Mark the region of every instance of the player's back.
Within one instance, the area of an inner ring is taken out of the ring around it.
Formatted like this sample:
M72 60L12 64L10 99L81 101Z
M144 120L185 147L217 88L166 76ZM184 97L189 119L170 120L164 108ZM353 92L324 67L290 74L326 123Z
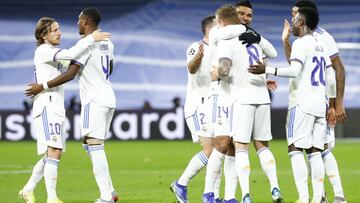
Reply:
M116 104L114 92L112 88L109 80L110 70L110 61L113 60L113 53L114 47L111 41L101 41L93 44L90 48L88 52L83 55L80 59L80 63L82 63L83 67L81 71L78 72L79 80L81 103L84 105L92 101L96 103L101 106L105 106L111 108L115 108Z
M323 28L317 27L313 33L316 38L321 41L326 50L327 53L330 58L331 58L339 54L339 50L338 50L336 42L332 35L329 33L324 29Z
M35 83L41 84L48 81L53 79L59 75L60 75L63 68L62 63L53 61L53 49L57 49L53 46L48 44L42 44L36 48L34 56L34 65L35 63L34 73ZM62 114L65 112L64 107L64 92L63 87L62 85L52 88L45 90L34 97L33 114L35 116L40 115L46 105L47 106L59 113Z
M237 39L239 38L234 38L230 40L223 40L219 42L219 46L228 47L232 54L227 56L220 53L219 54L225 57L231 57L232 61L232 65L230 73L231 79L231 92L232 98L243 104L261 104L270 103L270 98L266 86L266 79L265 74L259 75L255 75L248 72L248 69L251 64L256 64L259 60L261 63L263 54L261 49L258 44L254 44L248 47L242 44L243 43ZM224 50L220 49L218 50L224 53ZM221 45L226 43L226 46Z
M296 91L296 103L291 105L300 105L300 108L305 112L317 116L322 117L325 115L326 101L326 75L327 67L331 66L330 60L326 53L325 49L321 41L316 39L313 35L306 35L301 38L294 41L293 48L291 56L291 60L296 60L300 62L303 66L300 74L298 78L297 90Z

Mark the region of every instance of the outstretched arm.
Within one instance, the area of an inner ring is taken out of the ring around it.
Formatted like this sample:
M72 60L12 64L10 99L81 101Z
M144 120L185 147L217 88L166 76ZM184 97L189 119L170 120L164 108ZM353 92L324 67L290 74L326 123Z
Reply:
M71 64L67 70L67 71L61 74L55 78L42 84L30 84L28 89L25 90L25 95L31 97L33 97L40 93L44 90L58 86L63 84L73 79L76 75L80 69L80 66L77 64Z
M265 73L270 74L281 77L294 78L298 76L302 68L302 64L298 61L295 60L291 61L290 67L284 68L277 68L266 66L260 62L256 62L259 64L254 65L250 65L250 67L248 70L250 73L255 74L261 74Z
M259 45L263 51L266 56L266 57L271 58L275 58L277 56L277 52L274 46L267 40L263 37L261 37L261 39L259 43Z
M110 33L104 32L100 32L100 30L95 30L92 34L87 36L80 40L72 47L68 49L64 49L58 50L58 52L54 54L53 61L64 60L71 60L75 58L77 58L84 52L95 42L105 40L109 40L110 36Z

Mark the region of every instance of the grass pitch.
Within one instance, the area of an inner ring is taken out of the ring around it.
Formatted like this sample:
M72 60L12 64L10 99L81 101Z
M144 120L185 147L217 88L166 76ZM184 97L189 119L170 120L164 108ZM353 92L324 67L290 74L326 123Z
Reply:
M201 149L198 144L194 144L189 141L108 141L105 146L110 168L113 183L120 197L120 203L171 203L175 202L173 195L169 190L170 183L181 175L191 157ZM83 150L79 141L72 141L67 143L67 151L63 156L59 167L57 191L60 198L67 203L85 203L92 202L100 196L92 171L91 162ZM10 142L0 141L0 202L12 203L23 202L17 198L17 193L24 185L30 176L32 168L40 157L36 155L36 141ZM348 202L353 203L360 202L359 188L360 184L360 141L338 141L333 152L337 159L340 170L343 186ZM293 202L298 198L293 178L285 141L272 141L271 147L277 162L277 168L280 187L286 202ZM255 151L251 148L250 157L251 168L250 183L250 190L254 203L271 202L269 183L259 164ZM190 202L201 202L201 196L204 185L204 170L190 181L188 188ZM41 203L46 202L46 193L43 179L38 185L35 191L37 202ZM326 188L329 200L333 199L332 188L326 179ZM237 196L240 201L240 190L238 189Z

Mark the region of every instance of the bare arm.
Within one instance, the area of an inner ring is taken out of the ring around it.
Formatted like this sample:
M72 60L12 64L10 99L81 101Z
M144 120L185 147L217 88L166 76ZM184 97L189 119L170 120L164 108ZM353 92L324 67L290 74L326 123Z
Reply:
M104 32L100 32L100 30L95 30L92 34L85 37L78 41L78 43L72 47L68 49L63 49L56 53L53 58L54 61L63 60L71 60L80 56L88 48L95 42L101 41L104 40L109 40L110 36L110 33Z
M47 82L45 83L47 84L30 84L28 89L25 90L25 95L30 97L34 97L35 96L44 90L44 89L51 88L61 85L73 79L76 75L80 69L80 66L76 64L71 64L67 70L67 71L59 75L55 78Z
M188 63L188 70L191 74L195 74L198 70L201 64L201 63L203 56L204 48L203 50L203 45L202 43L199 47L199 51L198 52L193 59L191 59Z
M230 69L232 65L232 60L231 60L227 58L220 58L219 61L218 75L219 79L224 80L225 80L229 77Z
M335 70L336 82L336 91L335 108L337 120L341 123L345 122L346 118L346 114L343 102L344 93L345 85L345 69L342 63L341 59L339 55L335 56L336 57L331 58L332 64L333 69Z
M291 30L289 22L285 19L284 22L284 26L282 35L282 39L285 55L287 60L289 64L291 63L290 59L291 53L291 45L289 40L290 36Z
M80 66L77 64L70 64L70 65L66 72L65 72L61 74L55 78L47 82L48 87L50 88L58 86L63 84L71 80L73 80L76 75L80 69Z

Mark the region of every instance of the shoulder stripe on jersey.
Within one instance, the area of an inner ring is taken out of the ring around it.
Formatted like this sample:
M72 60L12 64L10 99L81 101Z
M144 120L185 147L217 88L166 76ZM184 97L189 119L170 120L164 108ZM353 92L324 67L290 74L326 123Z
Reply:
M82 67L85 65L75 60L71 60L71 63L69 64L76 64L80 66L81 67Z
M297 61L301 63L303 67L304 65L304 64L300 59L294 58L289 60L292 61Z
M62 49L59 50L54 54L53 58L53 62L57 61L55 60L56 56Z
M317 27L315 31L320 34L323 34L324 32L324 30L322 28L318 27Z
M338 52L330 56L330 58L334 58L335 57L340 53Z

